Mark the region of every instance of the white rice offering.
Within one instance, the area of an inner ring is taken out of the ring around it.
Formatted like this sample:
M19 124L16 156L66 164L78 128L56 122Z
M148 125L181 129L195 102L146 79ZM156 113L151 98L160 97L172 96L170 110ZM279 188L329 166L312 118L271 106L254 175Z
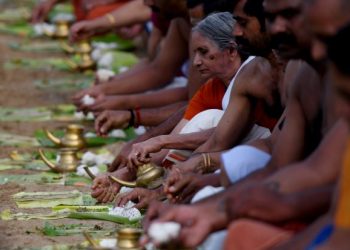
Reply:
M115 248L117 244L117 240L115 239L102 239L99 243L100 247L105 248Z
M125 72L129 70L129 67L123 66L125 67L120 67L119 69L119 73L121 73Z
M121 207L115 207L110 209L109 212L110 215L118 216L128 218L129 220L133 220L137 219L141 217L141 213L138 209L133 206L136 204L131 201L129 201L125 206Z
M102 56L98 62L98 67L100 68L111 69L111 68L114 58L113 54L108 52L109 53L106 53Z
M110 137L121 138L126 138L127 136L125 132L123 131L125 130L119 129L115 129L113 130L108 134Z
M104 82L105 82L111 79L111 78L115 76L115 72L111 70L105 69L99 69L96 74L99 81Z
M82 164L87 165L95 165L96 163L96 161L97 155L89 151L85 153L84 153L81 160Z
M84 105L89 106L94 104L95 102L95 98L94 98L89 95L85 95L81 100Z
M33 27L35 35L40 36L41 36L47 33L50 34L51 34L55 33L56 29L55 25L53 25L46 23L40 23L33 25Z
M148 231L149 238L150 237L154 242L162 244L167 243L173 240L178 238L179 234L180 234L181 226L179 223L173 222L156 222L152 224L151 225Z

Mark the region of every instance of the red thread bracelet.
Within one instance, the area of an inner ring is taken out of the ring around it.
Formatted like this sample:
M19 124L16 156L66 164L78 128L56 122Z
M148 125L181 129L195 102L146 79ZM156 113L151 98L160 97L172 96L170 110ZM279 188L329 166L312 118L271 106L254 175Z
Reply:
M141 122L141 118L140 107L137 107L134 109L135 113L135 121L134 126L135 128L139 127L139 126Z

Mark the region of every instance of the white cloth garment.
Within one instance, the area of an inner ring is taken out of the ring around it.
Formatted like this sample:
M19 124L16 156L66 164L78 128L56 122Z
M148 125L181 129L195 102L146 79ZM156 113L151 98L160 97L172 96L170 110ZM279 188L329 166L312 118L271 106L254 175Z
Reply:
M244 145L240 145L224 153L221 157L223 165L228 177L232 183L234 183L245 177L251 173L255 171L264 167L268 162L271 158L271 155L263 151L252 146Z
M250 56L240 67L235 75L231 81L228 87L222 100L222 109L225 110L226 110L229 104L230 100L231 92L234 85L236 79L242 69L254 59L255 59L255 56Z

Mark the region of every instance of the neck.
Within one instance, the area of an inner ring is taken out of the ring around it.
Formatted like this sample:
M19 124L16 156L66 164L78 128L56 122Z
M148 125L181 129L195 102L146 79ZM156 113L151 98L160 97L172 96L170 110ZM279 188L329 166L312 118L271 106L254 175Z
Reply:
M239 60L235 60L229 68L229 70L227 72L229 73L222 77L221 78L221 79L227 87L230 84L234 76L235 76L239 69L242 63L241 59L237 59Z

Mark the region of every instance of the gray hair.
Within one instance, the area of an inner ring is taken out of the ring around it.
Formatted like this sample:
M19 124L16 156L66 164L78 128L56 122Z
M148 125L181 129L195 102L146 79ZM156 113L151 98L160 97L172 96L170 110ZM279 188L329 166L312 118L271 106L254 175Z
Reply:
M236 22L231 13L227 12L221 12L208 15L206 18L201 21L194 27L193 26L192 32L198 32L205 37L216 44L219 48L219 49L223 50L237 44L236 43L233 33L234 26Z

